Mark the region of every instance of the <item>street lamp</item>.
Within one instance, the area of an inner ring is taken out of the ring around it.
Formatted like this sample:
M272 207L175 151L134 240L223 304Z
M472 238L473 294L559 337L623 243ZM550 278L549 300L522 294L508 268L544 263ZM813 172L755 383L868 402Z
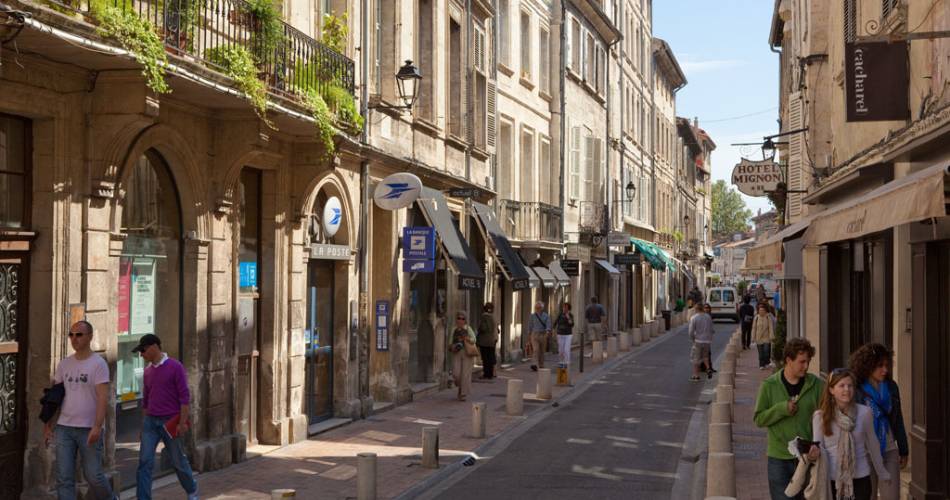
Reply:
M407 110L411 111L417 96L418 88L418 84L422 77L420 70L414 65L412 60L406 60L404 64L395 75L399 96L404 105L388 105L374 104L369 106L370 109Z
M627 199L626 201L632 201L636 194L636 187L632 181L628 181L627 185L625 187L625 191Z

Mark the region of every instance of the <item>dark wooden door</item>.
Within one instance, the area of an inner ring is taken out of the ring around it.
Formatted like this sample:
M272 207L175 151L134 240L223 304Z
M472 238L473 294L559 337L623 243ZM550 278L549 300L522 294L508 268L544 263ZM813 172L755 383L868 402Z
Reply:
M4 248L16 248L16 243L8 241L0 241L0 498L18 498L22 487L24 447L27 435L27 412L25 407L27 344L27 298L28 254L24 252L7 252Z

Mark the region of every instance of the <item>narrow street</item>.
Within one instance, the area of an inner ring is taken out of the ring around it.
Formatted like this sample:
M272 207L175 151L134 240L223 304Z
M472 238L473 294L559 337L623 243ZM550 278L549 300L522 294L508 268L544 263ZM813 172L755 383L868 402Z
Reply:
M706 384L689 382L688 338L683 328L676 336L638 356L630 357L598 380L585 392L512 442L497 456L484 457L472 472L443 491L439 491L432 497L459 499L496 498L538 499L559 498L582 499L632 498L645 499L670 499L690 418ZM735 327L732 322L716 322L713 359L722 351Z

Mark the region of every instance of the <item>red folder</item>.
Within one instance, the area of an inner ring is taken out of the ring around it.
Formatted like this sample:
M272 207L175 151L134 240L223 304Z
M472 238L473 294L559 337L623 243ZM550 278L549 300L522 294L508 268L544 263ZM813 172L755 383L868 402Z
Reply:
M179 414L166 421L164 425L165 430L168 434L171 439L174 439L178 437L178 426L180 419L180 414Z

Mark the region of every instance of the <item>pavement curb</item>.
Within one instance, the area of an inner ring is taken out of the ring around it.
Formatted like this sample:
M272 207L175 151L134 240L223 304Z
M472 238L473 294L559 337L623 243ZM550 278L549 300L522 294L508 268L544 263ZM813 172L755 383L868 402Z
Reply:
M513 441L524 434L556 410L557 406L571 402L585 392L602 373L629 359L634 359L640 355L667 341L682 330L687 329L684 324L662 334L647 344L635 347L631 351L623 353L601 365L590 373L589 379L569 389L546 405L525 416L524 420L504 431L493 436L462 458L450 464L396 496L395 500L420 500L434 498L476 469L478 464L477 460L480 456L499 453L509 446ZM473 460L477 461L473 466L465 467L465 463ZM463 469L465 473L458 473Z

